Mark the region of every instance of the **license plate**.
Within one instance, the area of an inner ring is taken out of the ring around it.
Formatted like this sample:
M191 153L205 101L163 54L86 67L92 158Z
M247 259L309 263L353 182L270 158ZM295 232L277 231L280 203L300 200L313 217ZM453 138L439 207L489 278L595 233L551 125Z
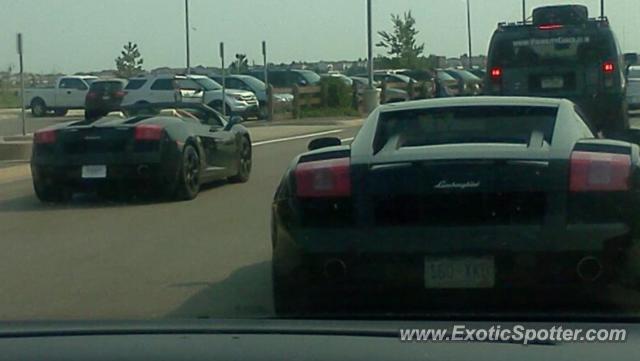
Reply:
M104 100L109 100L111 97L108 95L106 95L101 98Z
M495 263L493 257L462 257L458 258L436 257L427 257L425 260L424 277L425 287L428 289L465 289L492 288L495 284Z
M541 79L541 87L544 89L556 89L563 88L564 86L564 79L561 77L546 77Z
M82 177L83 179L87 179L106 178L107 174L107 167L104 165L90 165L86 166L82 166Z

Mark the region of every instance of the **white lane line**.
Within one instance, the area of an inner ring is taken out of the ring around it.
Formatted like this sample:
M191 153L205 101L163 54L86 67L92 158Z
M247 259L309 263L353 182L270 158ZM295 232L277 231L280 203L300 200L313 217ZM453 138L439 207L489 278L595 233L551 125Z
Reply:
M338 130L333 130L321 132L289 137L276 139L257 142L253 142L252 146L259 146L263 145L283 142L302 139L315 137L325 135L340 133L344 131L343 129L336 129Z

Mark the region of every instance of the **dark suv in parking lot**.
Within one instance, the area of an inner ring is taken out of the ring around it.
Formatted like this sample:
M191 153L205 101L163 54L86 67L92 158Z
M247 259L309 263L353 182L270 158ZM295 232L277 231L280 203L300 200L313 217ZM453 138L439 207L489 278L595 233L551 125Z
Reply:
M589 18L587 7L579 5L541 7L534 10L532 21L524 23L500 23L491 40L488 58L488 75L485 81L485 93L490 95L527 96L539 96L570 99L579 105L590 120L596 131L615 132L629 128L625 95L626 90L624 58L621 54L618 43L607 18Z
M278 69L268 70L268 83L276 88L289 88L295 85L302 86L315 85L319 84L321 77L315 72L308 70L288 69L284 70ZM263 70L251 70L248 74L265 82Z

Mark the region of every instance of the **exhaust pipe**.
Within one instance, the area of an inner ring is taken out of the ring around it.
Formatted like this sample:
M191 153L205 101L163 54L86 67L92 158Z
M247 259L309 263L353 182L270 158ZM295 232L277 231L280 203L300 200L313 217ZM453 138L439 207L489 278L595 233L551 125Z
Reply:
M603 271L603 267L601 261L597 258L592 256L588 256L581 259L578 263L576 269L577 273L579 277L582 281L593 282L597 280L602 275Z
M149 173L149 166L147 165L139 165L137 168L137 174L140 176L147 176Z
M347 266L342 260L338 259L331 259L326 261L324 265L324 275L328 280L333 281L338 281L344 279L346 275L347 270Z

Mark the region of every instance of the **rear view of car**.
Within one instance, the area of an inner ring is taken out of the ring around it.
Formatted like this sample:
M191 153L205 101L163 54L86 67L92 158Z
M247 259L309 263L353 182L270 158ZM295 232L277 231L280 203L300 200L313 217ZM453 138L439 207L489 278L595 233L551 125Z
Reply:
M128 81L120 79L113 79L109 80L97 80L92 83L86 96L85 105L85 119L96 119L107 114L112 111L120 109L125 93L124 89Z
M625 97L624 64L615 36L607 18L589 19L585 6L572 5L543 7L534 10L533 22L509 24L500 23L492 38L488 58L488 75L485 86L485 93L493 95L539 96L570 99L582 107L597 130L616 132L629 127Z
M515 297L534 297L541 307L572 306L591 299L617 275L636 224L639 158L638 147L628 143L596 139L569 101L527 98L482 97L459 99L447 99L381 106L365 123L351 146L331 147L300 155L286 174L276 194L273 206L273 272L276 309L286 314L307 303L319 298L329 303L343 299L342 294L374 293L376 300L394 300L406 294L430 307L443 306L455 310L455 302L467 302L471 298L478 309L504 312L518 307Z
M628 76L627 89L627 99L628 105L630 110L640 110L640 66L633 66L629 68Z

